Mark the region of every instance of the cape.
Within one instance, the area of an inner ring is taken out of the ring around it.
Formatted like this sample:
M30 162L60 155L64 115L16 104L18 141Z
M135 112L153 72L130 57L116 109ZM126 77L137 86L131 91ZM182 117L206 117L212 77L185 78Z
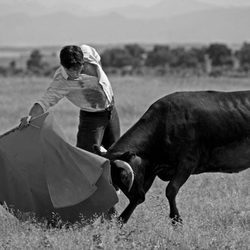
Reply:
M118 202L118 198L111 181L110 168L110 164L109 160L69 144L66 140L61 129L56 123L53 115L47 112L40 116L33 119L28 127L21 130L17 128L6 133L0 137L0 202L23 212L32 212L39 217L45 217L52 213L57 213L61 216L63 220L72 221L77 221L79 217L88 219L99 214L105 213Z

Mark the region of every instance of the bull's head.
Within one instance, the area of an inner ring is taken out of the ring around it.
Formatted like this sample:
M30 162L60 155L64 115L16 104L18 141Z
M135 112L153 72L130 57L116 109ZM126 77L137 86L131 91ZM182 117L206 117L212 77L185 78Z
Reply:
M123 154L119 157L110 157L106 150L102 147L100 147L96 145L94 145L94 149L97 154L109 159L111 164L111 174L112 180L114 185L120 187L121 189L125 188L128 193L131 189L134 182L134 172L127 159L127 153Z

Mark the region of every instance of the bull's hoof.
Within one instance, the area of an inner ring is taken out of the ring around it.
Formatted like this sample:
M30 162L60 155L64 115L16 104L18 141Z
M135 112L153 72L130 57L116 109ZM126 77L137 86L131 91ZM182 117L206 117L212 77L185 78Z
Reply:
M118 226L121 228L126 224L126 222L120 215L117 219Z
M183 225L183 221L181 217L179 216L173 216L175 217L171 218L172 225L174 226Z

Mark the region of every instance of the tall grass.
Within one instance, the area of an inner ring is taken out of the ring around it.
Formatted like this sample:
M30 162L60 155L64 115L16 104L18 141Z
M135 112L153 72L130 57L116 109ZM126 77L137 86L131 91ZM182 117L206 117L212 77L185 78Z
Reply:
M83 226L76 224L69 228L55 229L47 229L45 225L30 219L19 221L4 210L0 209L0 249L42 249L46 248L53 249L249 249L250 243L250 169L238 174L206 174L191 176L181 189L177 197L177 203L184 222L183 227L172 227L168 218L169 210L168 203L165 197L165 189L167 184L157 179L148 193L145 202L137 208L128 223L121 229L115 221L110 222L97 220L91 225ZM116 102L121 121L122 132L126 131L147 109L149 105L159 98L172 92L179 91L203 90L208 89L229 91L250 89L250 79L201 78L149 77L111 77L116 98ZM1 78L0 83L0 134L17 125L21 117L27 114L30 106L42 93L49 83L50 79L44 78L25 78L21 79L15 78ZM78 121L78 110L66 100L62 100L53 110L57 121L63 129L69 141L74 145ZM120 213L127 204L127 200L121 193L117 209Z

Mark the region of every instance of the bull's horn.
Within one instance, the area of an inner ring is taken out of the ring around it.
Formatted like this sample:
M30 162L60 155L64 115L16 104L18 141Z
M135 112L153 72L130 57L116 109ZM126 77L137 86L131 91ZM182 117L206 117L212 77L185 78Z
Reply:
M107 150L102 146L100 146L100 151L102 154L106 154L107 152Z
M94 144L93 147L94 152L99 155L105 157L105 156L107 152L107 150L102 146L100 146L96 144Z
M129 192L133 184L134 180L134 174L133 170L130 165L126 162L121 160L115 160L114 163L115 163L117 167L124 169L127 173L127 177L129 178L129 180L128 190Z

